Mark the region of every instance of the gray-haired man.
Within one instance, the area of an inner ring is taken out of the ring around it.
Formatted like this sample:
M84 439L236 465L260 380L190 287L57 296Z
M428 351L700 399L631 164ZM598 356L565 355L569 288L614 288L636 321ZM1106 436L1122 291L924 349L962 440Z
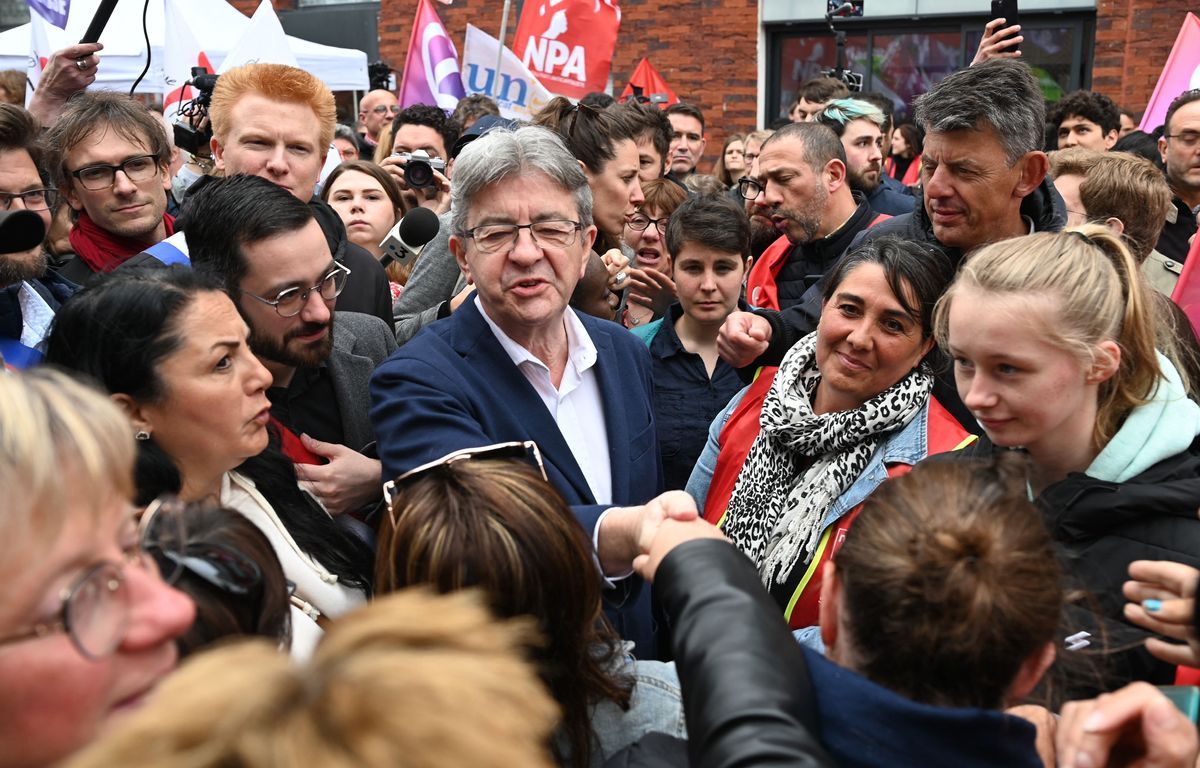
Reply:
M592 220L592 195L580 165L554 133L537 126L493 131L469 144L456 161L450 249L476 291L450 316L427 327L378 368L371 381L372 415L385 477L391 478L454 451L508 441L534 441L539 446L547 478L562 494L593 541L602 571L612 578L627 574L632 560L666 516L695 517L695 504L682 491L658 496L663 484L652 405L650 363L646 348L620 326L575 313L568 304L597 232ZM632 591L634 578L605 593L612 601L609 614L618 630L636 645L639 659L657 656L647 591Z

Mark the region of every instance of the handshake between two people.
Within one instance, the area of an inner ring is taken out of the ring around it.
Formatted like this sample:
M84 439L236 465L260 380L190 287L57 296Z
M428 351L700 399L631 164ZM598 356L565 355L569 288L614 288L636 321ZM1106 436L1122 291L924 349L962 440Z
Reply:
M701 518L694 499L684 491L668 491L639 506L613 508L602 520L598 536L600 564L605 574L611 577L627 576L632 570L652 582L659 565L670 551L683 542L702 538L725 539L721 531Z

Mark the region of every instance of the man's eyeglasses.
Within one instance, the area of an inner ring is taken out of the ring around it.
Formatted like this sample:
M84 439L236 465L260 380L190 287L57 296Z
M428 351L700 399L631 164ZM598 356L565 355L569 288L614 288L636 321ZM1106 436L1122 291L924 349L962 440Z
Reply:
M754 200L762 194L764 190L764 186L757 181L748 177L744 177L738 181L738 193L743 199L751 201Z
M56 620L33 625L26 630L0 640L0 644L13 643L65 631L75 647L86 659L97 660L110 655L121 643L128 627L131 609L126 577L127 567L139 567L151 574L158 574L169 584L178 577L178 568L159 569L159 563L169 560L169 553L184 552L186 536L183 515L184 504L174 497L159 497L147 507L140 519L136 544L124 553L124 562L101 561L92 566L60 593L61 608Z
M641 213L637 213L630 217L627 223L630 228L637 231L645 231L652 223L660 235L665 235L669 221L669 217L664 217L656 219L647 216Z
M461 449L405 472L395 479L384 484L383 492L389 511L389 516L394 528L396 523L395 512L395 503L404 487L433 470L462 461L473 460L496 460L513 459L525 461L536 467L544 480L548 479L540 451L535 441L514 441L473 448Z
M1187 130L1176 134L1166 134L1165 138L1177 141L1186 148L1191 148L1200 144L1200 132L1191 130Z
M375 114L381 114L390 113L394 115L399 113L402 108L398 105L384 105L380 104L372 108L371 112Z
M268 299L246 291L245 294L265 304L271 305L281 317L290 318L298 315L313 292L317 292L325 301L333 301L344 289L351 271L343 265L335 261L335 267L316 284L306 289L294 287L283 290L273 299Z
M580 221L562 220L549 220L525 224L499 224L479 226L466 231L463 236L473 239L479 250L484 253L493 253L511 250L516 244L521 229L528 229L535 244L544 247L564 248L573 244L582 226Z
M35 211L48 210L54 207L58 200L58 190L50 188L35 189L17 193L6 193L0 192L0 207L4 210L11 210L14 200L19 198L22 202L25 209Z
M70 172L70 176L77 178L84 188L95 191L109 188L114 184L116 171L122 171L131 182L147 181L156 177L159 172L158 158L154 155L140 155L128 159L119 164L95 164Z

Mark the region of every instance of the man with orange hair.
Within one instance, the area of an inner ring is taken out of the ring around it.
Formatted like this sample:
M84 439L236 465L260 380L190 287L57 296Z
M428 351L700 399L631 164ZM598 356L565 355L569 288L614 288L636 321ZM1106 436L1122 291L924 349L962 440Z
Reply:
M297 68L278 64L247 64L222 73L213 92L210 115L213 130L212 149L216 168L226 175L244 174L262 177L310 204L336 258L351 270L344 291L338 301L339 309L374 314L393 326L391 295L385 271L367 251L347 240L344 224L333 210L313 195L332 140L337 120L333 94L316 76Z

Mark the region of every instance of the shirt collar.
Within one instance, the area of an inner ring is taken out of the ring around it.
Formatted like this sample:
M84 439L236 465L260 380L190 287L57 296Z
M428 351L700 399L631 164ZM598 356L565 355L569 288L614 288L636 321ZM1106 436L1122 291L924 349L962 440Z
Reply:
M568 345L568 362L581 373L595 364L598 356L596 348L582 323L569 305L564 311L563 319ZM548 368L544 363L503 331L490 317L476 293L474 302L485 322L515 366L529 363L542 368Z

